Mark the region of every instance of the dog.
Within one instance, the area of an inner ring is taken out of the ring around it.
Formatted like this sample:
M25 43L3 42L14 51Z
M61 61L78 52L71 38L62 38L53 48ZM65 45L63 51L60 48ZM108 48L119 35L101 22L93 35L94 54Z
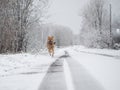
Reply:
M54 36L48 36L47 43L48 53L49 51L50 56L52 56L53 58L54 54L54 49L56 41L55 43L54 40Z

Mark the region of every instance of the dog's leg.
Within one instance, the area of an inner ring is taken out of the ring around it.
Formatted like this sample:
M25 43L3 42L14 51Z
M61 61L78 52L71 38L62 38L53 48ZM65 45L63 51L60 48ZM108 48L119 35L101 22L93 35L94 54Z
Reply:
M52 57L54 57L54 49L52 49Z
M50 57L51 55L51 50L50 49L48 50Z
M51 56L51 53L48 54Z
M54 57L54 53L52 53L52 57Z

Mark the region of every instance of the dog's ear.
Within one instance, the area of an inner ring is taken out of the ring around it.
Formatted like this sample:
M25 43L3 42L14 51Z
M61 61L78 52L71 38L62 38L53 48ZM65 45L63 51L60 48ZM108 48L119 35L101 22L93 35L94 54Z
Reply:
M50 36L48 36L48 41L50 38Z
M50 36L47 37L50 38Z

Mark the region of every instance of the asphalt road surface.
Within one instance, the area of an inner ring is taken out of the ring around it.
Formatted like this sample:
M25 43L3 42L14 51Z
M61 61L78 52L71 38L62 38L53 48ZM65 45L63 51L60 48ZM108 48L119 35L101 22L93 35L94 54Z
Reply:
M43 80L43 81L38 90L104 90L104 89L96 79L95 81L95 78L91 76L87 70L79 63L75 60L70 57L67 52L64 53L66 54L60 57L52 64L48 70L48 71L46 75Z

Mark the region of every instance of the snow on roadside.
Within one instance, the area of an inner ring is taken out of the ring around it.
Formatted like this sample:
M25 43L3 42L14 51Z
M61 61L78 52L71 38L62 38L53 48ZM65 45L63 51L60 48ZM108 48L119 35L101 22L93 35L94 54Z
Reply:
M39 67L37 66L41 67L41 69L40 67L41 71L43 67L45 69L44 67L41 66L48 66L55 60L50 57L44 56L45 55L41 55L37 54L39 55L25 54L15 54L13 55L0 55L0 76L12 75L27 72L25 71L29 71L30 68L30 71L32 67Z
M0 90L38 90L39 87L41 82L45 75L48 69L51 64L51 63L55 61L55 59L50 57L51 56L38 54L35 55L31 54L24 53L22 54L6 55L0 55Z
M23 75L19 75L21 74L12 76L3 77L1 78L0 76L0 90L38 90L38 88L39 88L42 81L46 73L38 73L40 74L35 74Z
M120 57L120 50L106 49L99 49L91 48L87 48L83 46L74 46L70 48L73 49L79 52L84 52L89 53L93 54L91 53L96 54L109 55L109 56Z

